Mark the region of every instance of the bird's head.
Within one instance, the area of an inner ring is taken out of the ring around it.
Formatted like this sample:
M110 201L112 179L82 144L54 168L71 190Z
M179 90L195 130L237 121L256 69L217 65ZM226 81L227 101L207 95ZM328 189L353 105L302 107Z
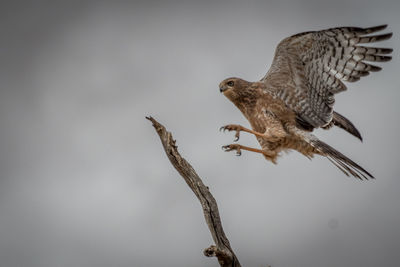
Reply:
M248 95L250 89L250 85L251 83L239 78L232 77L227 79L223 80L219 85L220 92L224 94L230 100L235 103L239 101L240 103L240 99Z

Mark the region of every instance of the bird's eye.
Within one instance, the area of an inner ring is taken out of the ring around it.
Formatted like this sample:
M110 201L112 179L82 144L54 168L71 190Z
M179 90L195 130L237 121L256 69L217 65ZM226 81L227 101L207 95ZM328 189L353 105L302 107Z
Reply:
M229 81L227 84L228 86L233 87L234 86L234 82L233 81Z

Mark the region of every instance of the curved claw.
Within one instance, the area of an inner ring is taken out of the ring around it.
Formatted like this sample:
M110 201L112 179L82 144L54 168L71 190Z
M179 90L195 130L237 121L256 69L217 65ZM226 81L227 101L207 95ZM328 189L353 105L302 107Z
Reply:
M223 151L224 150L226 152L230 151L233 149L229 146L231 145L225 145L221 147Z
M231 131L232 129L231 130L231 125L224 125L226 126L222 126L220 129L221 132L223 130L224 133L226 130Z
M240 133L238 130L235 135L235 137L234 142L238 141L240 137Z
M239 149L236 153L236 156L241 156L241 154L242 154L240 150Z

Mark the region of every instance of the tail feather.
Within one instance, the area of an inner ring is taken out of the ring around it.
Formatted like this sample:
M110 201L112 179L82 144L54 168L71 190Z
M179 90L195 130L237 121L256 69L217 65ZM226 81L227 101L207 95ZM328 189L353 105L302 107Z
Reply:
M374 178L372 174L371 174L359 165L344 155L327 144L315 138L315 139L310 140L311 145L322 155L326 157L337 167L348 176L350 175L362 180L364 179L368 180L370 178Z
M342 115L334 111L332 120L333 124L343 129L348 132L362 141L362 137L360 133L351 121L350 121Z

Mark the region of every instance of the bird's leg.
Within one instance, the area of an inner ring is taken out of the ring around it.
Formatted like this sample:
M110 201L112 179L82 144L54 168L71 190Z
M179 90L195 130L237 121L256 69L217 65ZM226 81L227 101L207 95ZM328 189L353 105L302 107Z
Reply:
M258 153L263 154L265 158L275 164L277 163L276 158L277 160L277 155L276 153L263 150L249 147L238 144L232 144L228 145L222 146L222 149L226 152L234 150L236 150L236 156L240 156L241 154L241 150L245 150Z
M231 144L229 145L222 146L222 149L227 152L229 151L236 150L236 155L239 156L241 155L241 150L245 150L254 152L264 154L266 153L263 150L249 147L238 144Z
M271 129L268 128L264 133L260 133L253 130L251 130L240 125L233 124L229 124L220 128L220 132L221 130L226 131L224 130L232 131L236 131L234 142L238 141L240 136L240 131L244 131L255 135L259 137L264 138L271 142L275 142L279 140L280 138L284 136L284 132L282 130L282 134L281 132L271 133Z
M239 140L240 135L240 131L243 131L254 134L255 135L260 137L264 137L265 139L265 135L261 133L251 130L240 125L232 124L228 124L230 125L226 125L220 128L220 131L227 131L225 130L232 131L236 131L234 142L235 140L235 142Z

